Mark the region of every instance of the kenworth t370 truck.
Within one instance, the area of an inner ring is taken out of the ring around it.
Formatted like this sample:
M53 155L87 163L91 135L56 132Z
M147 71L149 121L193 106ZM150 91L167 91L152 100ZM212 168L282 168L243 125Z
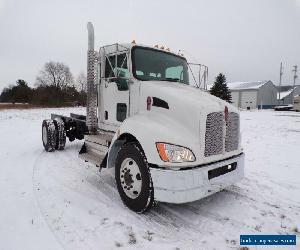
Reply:
M174 203L185 203L201 199L241 180L244 174L244 156L240 142L240 120L238 110L233 106L189 84L189 66L185 57L181 54L177 54L158 46L152 47L137 44L133 42L129 44L115 44L101 47L98 51L94 51L94 30L92 24L88 23L87 98L87 116L72 114L68 117L52 114L51 119L42 121L42 141L46 151L63 150L68 136L70 141L77 139L85 139L79 154L80 158L97 166L101 169L114 168L117 188L124 205L135 211L141 213L151 208L155 201Z

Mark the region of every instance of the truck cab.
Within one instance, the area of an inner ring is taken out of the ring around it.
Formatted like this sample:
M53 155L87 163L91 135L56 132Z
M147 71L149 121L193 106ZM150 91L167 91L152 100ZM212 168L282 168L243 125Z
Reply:
M87 129L81 129L85 140L79 154L82 159L93 163L103 169L114 168L117 187L121 198L126 206L135 211L141 213L151 208L155 201L174 203L183 203L197 200L219 191L243 178L244 174L244 156L241 144L239 111L232 105L190 84L189 64L183 55L174 53L167 49L136 44L135 42L124 44L115 44L101 47L98 51L94 51L93 40L93 27L89 23L88 80L88 86L87 115L83 125ZM77 124L75 118L58 117L54 115L53 119L70 134L69 124L71 120ZM43 133L43 138L50 138L46 131L52 131L47 128ZM76 131L80 125L76 125L72 132Z
M185 58L167 51L156 48L130 43L132 44L115 44L102 47L99 52L101 59L99 73L100 76L98 90L99 95L98 100L99 104L98 111L100 115L99 128L107 130L116 131L125 119L137 114L146 109L147 104L144 100L143 104L139 102L142 100L141 95L147 94L144 90L147 84L151 88L157 88L155 84L164 84L177 82L188 85L189 81L188 76L188 66Z

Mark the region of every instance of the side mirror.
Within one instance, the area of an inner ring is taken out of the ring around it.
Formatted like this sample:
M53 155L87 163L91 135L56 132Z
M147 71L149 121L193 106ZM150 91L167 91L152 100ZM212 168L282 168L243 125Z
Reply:
M116 77L114 80L114 81L117 85L119 91L125 91L129 90L129 79L121 77Z

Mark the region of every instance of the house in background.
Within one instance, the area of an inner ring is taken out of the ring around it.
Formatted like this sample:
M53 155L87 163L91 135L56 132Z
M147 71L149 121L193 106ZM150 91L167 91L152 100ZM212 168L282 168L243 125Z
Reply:
M299 95L300 95L300 85L295 85L294 89L294 93L293 90L293 86L291 85L283 85L281 86L277 86L278 94L277 93L278 104L283 105L293 104L292 103L292 99L293 101L292 95L296 96Z
M254 109L258 108L261 109L265 109L272 108L277 105L277 90L276 86L271 81L267 80L266 81L246 82L238 82L226 83L231 92L233 106L234 105L239 108L246 109Z

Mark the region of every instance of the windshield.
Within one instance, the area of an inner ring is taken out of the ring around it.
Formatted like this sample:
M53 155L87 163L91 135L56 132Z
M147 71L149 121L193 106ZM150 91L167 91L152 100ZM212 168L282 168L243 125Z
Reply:
M134 77L140 80L145 81L155 80L158 81L172 81L179 82L187 84L189 83L188 76L188 68L187 63L185 59L167 52L160 51L153 49L139 47L135 47L132 52L133 69L133 73Z

